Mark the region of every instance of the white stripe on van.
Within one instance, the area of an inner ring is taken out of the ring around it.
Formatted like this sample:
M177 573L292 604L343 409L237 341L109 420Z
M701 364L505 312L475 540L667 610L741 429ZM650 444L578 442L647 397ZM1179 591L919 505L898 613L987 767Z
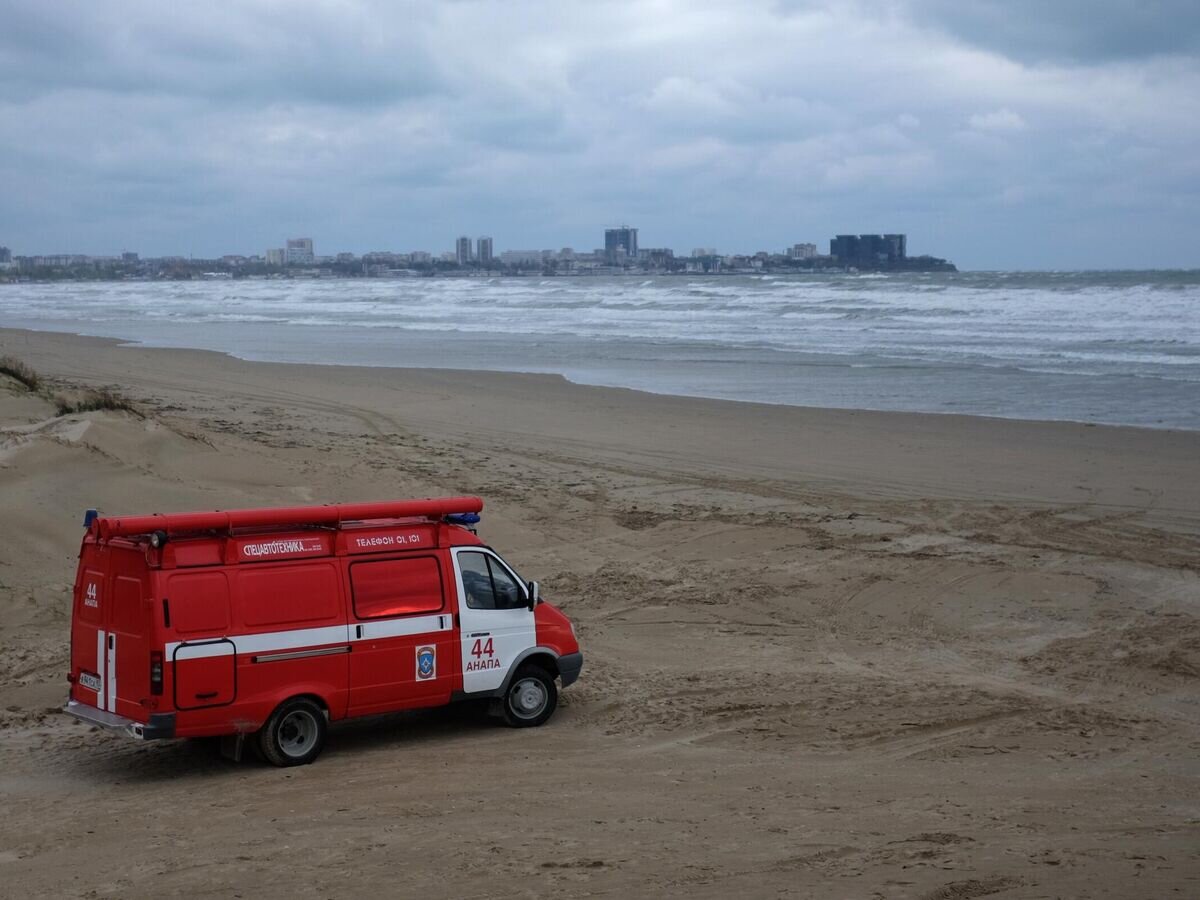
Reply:
M107 678L105 683L107 695L107 708L109 712L115 712L117 699L117 658L116 635L114 631L107 636L112 646L108 649L107 664Z
M448 613L436 615L367 621L353 624L242 635L231 635L167 643L165 650L166 660L174 661L177 648L186 647L186 654L189 659L226 655L232 652L239 654L255 654L314 647L329 644L340 644L363 640L416 635L453 630L453 616ZM236 649L232 649L226 641L232 642Z
M452 616L448 614L380 620L373 620L356 623L350 626L352 641L415 635L448 630L452 629ZM361 638L358 631L361 627Z
M173 655L176 660L196 658L216 657L235 654L235 647L230 641L223 639L216 639L211 642L207 641L180 645Z
M231 652L229 644L220 641L232 641L236 646L236 653L254 653L293 649L331 643L345 643L347 639L347 625L337 625L318 628L300 629L244 635L226 635L209 638L199 638L193 641L172 642L166 645L166 657L169 661L174 659L176 649L182 646L188 646L188 658L225 655Z
M100 686L97 692L97 698L96 707L101 710L105 709L105 692L107 667L106 662L106 634L105 630L98 630L97 635L97 659L95 671L100 682Z

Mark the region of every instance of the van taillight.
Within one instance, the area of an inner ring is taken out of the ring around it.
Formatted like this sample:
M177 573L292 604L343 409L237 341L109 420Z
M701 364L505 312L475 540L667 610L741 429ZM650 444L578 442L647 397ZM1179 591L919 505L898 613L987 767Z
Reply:
M161 695L163 692L163 669L164 657L162 651L151 651L150 658L150 690L152 695Z

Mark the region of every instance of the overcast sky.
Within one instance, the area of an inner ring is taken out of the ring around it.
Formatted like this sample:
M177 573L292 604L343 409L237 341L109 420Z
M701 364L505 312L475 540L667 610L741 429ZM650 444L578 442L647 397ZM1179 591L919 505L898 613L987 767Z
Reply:
M18 253L140 251L142 255L260 253L291 236L312 236L318 252L451 248L457 234L493 235L497 250L602 246L604 225L639 226L641 246L754 252L812 240L826 253L833 233L905 231L911 252L947 256L967 268L1200 267L1200 4L1192 0L845 0L658 0L654 2L369 2L230 0L209 3L0 1L0 241Z

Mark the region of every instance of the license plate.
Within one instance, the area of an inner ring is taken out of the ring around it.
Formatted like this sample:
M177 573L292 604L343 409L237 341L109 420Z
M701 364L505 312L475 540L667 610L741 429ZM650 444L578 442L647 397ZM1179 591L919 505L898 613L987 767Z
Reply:
M97 675L81 672L79 676L79 683L83 686L97 692L101 691L102 683L101 678Z

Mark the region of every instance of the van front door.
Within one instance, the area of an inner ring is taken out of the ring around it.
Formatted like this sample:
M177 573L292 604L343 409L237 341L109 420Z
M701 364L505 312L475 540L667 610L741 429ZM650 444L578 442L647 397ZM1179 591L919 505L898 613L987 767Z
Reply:
M535 613L530 609L526 589L513 572L493 553L484 549L462 548L455 551L455 573L459 600L463 681L463 691L467 693L497 690L502 686L515 660L526 650L536 646Z

